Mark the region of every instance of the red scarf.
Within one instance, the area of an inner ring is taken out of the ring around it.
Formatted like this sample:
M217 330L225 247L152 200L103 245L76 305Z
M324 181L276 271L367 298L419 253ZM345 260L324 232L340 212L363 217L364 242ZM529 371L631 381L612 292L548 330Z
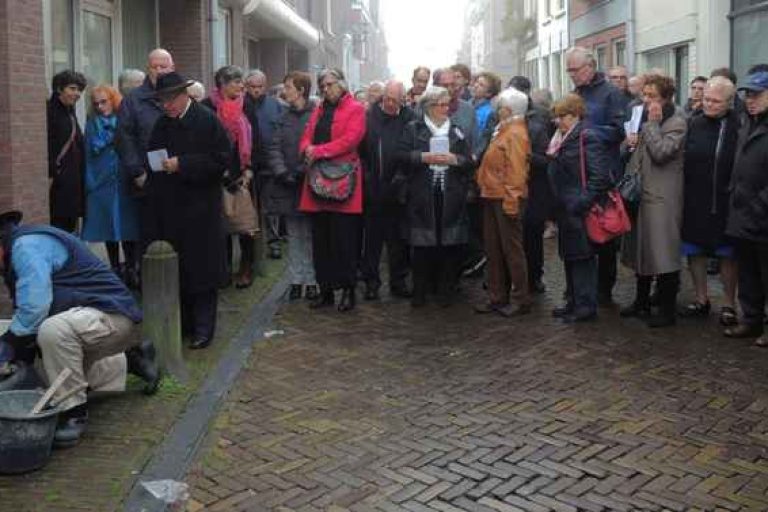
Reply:
M249 168L251 163L252 143L252 128L243 110L244 94L240 94L237 98L233 99L224 98L218 88L215 88L210 95L210 98L217 111L217 116L228 134L231 141L237 145L240 161L241 170Z

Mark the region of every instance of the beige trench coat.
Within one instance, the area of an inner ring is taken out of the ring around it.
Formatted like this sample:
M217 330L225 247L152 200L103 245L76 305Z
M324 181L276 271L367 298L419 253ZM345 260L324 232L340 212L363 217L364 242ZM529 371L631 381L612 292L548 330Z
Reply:
M624 238L622 246L622 262L635 270L638 275L651 276L679 271L681 267L681 234L683 199L683 176L684 146L687 124L685 118L677 112L661 124L649 121L645 123L641 131L640 142L630 161L627 172L640 172L642 176L642 196L637 219L631 232Z

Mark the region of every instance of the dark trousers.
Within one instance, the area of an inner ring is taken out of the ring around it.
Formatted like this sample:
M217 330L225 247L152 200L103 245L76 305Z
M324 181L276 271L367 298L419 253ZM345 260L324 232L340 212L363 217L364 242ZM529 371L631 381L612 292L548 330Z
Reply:
M464 259L463 266L465 267L473 265L477 262L485 255L483 244L483 216L481 202L479 200L467 203L467 212L469 220L469 243L465 247ZM461 269L457 269L459 272Z
M218 291L214 289L195 293L181 292L181 314L182 332L186 335L191 336L195 339L203 338L213 338L215 331L216 323Z
M546 226L546 222L548 217L546 209L536 203L536 198L531 197L528 202L523 219L523 240L528 270L528 278L529 286L532 286L541 281L543 276L544 248L543 236Z
M387 249L390 288L395 287L403 287L409 270L409 252L407 244L402 235L402 214L396 208L387 208L366 214L364 218L364 236L362 270L363 279L368 283L378 288L382 284L379 270L382 250L385 244Z
M504 212L501 200L483 200L483 236L486 255L488 259L487 269L488 287L490 302L494 304L505 304L509 302L511 285L514 285L514 298L517 304L526 305L530 303L529 288L526 259L523 247L522 220L518 217L511 217Z
M611 296L614 287L617 279L617 264L618 244L615 239L604 244L595 245L595 247L598 259L597 264L597 286L598 294L607 298Z
M455 292L462 257L466 252L466 246L462 245L446 246L413 247L412 264L414 297L419 298L425 297L427 290L436 289L440 296L449 296Z
M240 249L240 268L247 268L252 269L255 259L255 238L251 235L242 233L230 235L226 239L227 261L227 270L231 273L234 266L234 257L233 238L238 238Z
M751 326L762 327L765 314L766 301L768 297L768 243L763 243L740 239L735 243L736 251L736 258L738 266L738 297L743 316L743 323Z
M54 227L58 228L69 233L74 233L77 229L78 217L70 217L52 216L51 219L50 224Z
M577 314L586 313L595 313L597 306L597 291L596 287L597 277L597 263L595 257L590 258L565 261L566 285L566 294L568 306Z
M355 286L360 248L359 242L361 234L361 215L330 212L320 212L312 215L313 257L316 279L321 288L326 289L351 288Z
M281 240L280 229L281 216L279 214L267 213L264 216L264 222L267 245L271 247L278 245Z

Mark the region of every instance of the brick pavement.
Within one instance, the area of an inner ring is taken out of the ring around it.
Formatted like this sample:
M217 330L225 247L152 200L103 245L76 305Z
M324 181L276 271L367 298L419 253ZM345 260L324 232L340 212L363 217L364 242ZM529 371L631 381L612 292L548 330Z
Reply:
M548 274L554 286L533 315L514 320L474 315L468 304L412 311L406 301L364 305L352 314L310 313L304 304L285 306L276 322L287 334L260 343L210 434L206 449L187 478L194 491L190 511L318 511L451 512L461 510L476 512L644 510L768 510L768 385L768 352L720 337L713 317L708 325L689 321L657 333L634 321L620 322L615 311L603 310L598 324L565 327L549 317L552 298L561 295L559 264L550 256ZM469 300L479 297L478 283L468 283ZM620 294L626 298L632 283L624 282Z

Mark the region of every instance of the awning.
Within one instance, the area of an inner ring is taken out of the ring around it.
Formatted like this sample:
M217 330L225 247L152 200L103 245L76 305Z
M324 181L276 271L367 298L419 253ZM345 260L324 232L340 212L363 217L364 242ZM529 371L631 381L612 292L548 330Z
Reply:
M319 46L320 34L311 24L292 9L282 0L248 0L244 8L243 14L256 16L259 20L264 22L287 38L309 49Z

